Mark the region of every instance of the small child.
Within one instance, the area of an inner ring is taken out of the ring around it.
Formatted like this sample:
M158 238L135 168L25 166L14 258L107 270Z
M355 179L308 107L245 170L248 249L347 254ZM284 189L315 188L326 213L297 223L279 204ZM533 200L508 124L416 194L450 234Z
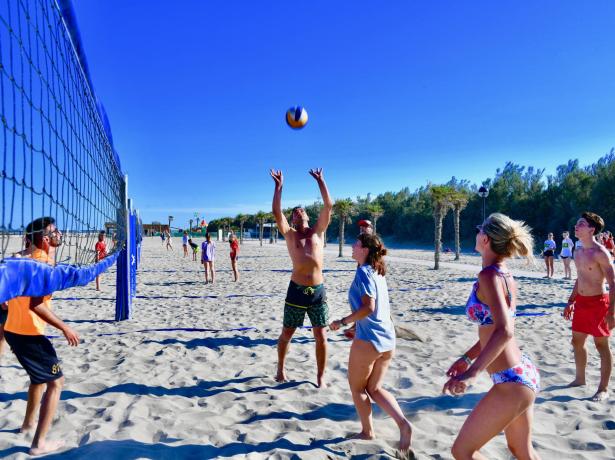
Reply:
M105 239L105 231L101 231L98 236L98 241L95 246L96 256L96 262L98 262L105 258L107 254ZM100 292L100 275L96 277L96 290Z

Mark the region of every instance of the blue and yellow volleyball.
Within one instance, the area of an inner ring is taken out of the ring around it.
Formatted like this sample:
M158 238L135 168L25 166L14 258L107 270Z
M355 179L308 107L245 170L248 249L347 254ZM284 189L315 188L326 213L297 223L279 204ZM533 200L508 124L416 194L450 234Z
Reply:
M286 124L293 129L301 129L307 124L308 120L308 115L306 110L302 106L292 107L286 111Z

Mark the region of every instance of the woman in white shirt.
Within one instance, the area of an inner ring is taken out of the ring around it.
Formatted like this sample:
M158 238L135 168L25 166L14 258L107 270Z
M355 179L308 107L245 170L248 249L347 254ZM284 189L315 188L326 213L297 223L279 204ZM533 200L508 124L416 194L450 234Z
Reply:
M563 239L561 248L560 257L563 261L565 274L564 279L572 279L571 270L570 266L573 253L574 242L570 239L568 231L564 231L562 235Z
M553 233L549 233L547 239L544 243L543 256L545 261L547 272L546 278L552 278L554 273L553 261L556 248L556 244L553 238Z

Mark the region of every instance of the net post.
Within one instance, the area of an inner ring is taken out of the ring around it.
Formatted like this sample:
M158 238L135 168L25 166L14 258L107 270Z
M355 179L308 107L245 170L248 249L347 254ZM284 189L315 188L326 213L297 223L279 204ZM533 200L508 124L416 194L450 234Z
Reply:
M120 211L122 214L121 218L124 224L124 232L121 236L122 240L118 243L125 245L118 259L117 264L116 299L116 304L115 321L121 321L130 319L131 315L131 304L132 298L131 294L130 273L131 269L130 258L131 253L130 250L130 202L128 198L128 176L125 175L122 189L124 208Z

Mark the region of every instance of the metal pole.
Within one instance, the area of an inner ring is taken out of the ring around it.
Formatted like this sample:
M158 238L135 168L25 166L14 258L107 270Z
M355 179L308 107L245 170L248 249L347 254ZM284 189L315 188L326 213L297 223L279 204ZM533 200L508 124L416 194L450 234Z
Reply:
M486 212L486 207L485 205L486 201L486 197L483 197L483 222L485 221L486 215L485 216Z

